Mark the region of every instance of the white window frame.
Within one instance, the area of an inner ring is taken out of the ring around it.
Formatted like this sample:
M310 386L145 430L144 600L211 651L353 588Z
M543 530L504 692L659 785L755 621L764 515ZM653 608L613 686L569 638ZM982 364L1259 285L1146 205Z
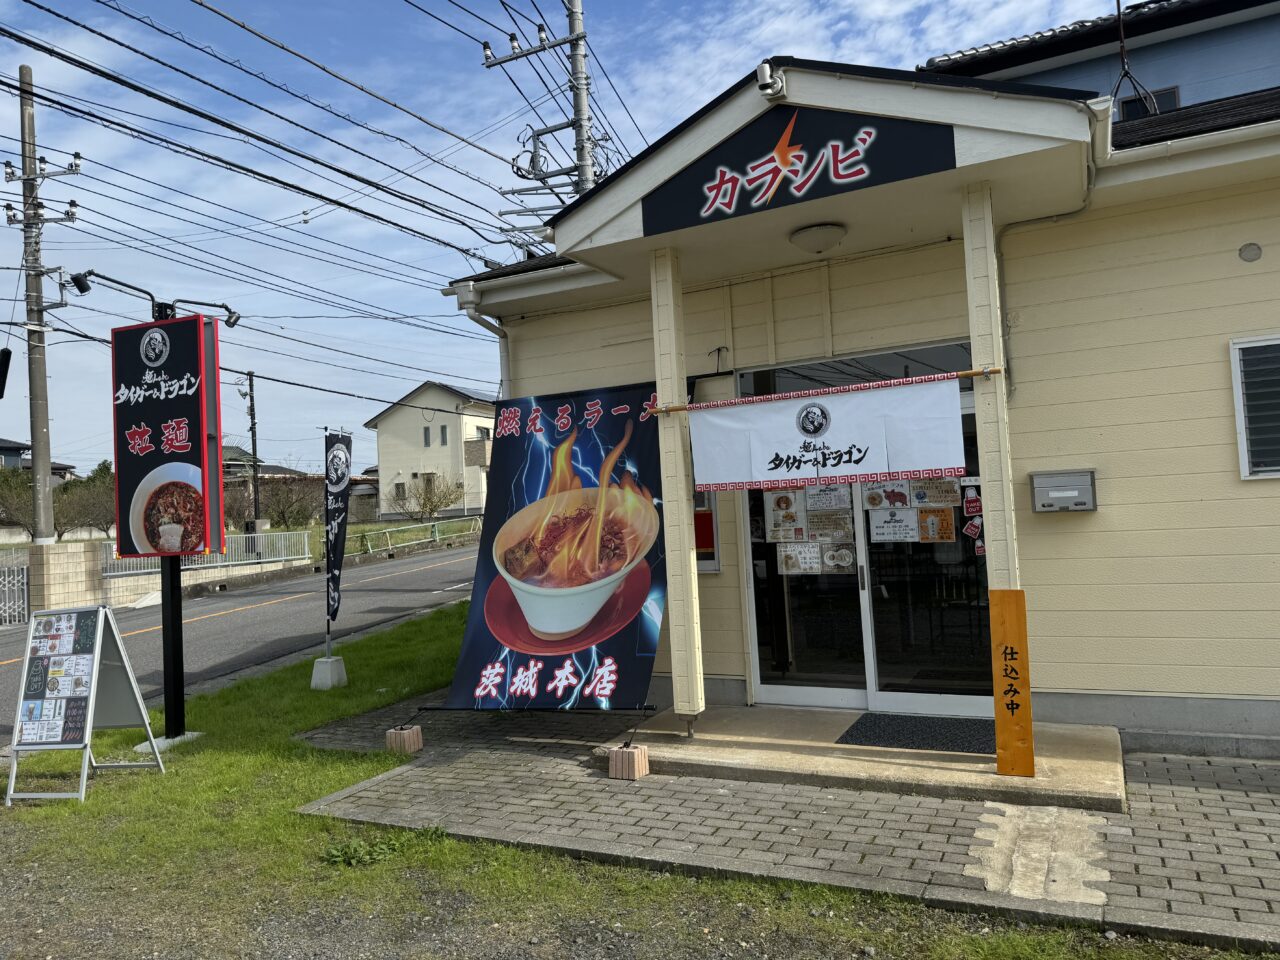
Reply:
M1250 472L1246 424L1241 377L1241 350L1256 346L1263 346L1280 344L1280 332L1260 336L1236 338L1229 340L1229 350L1236 422L1236 432L1241 480L1254 480L1280 479L1280 470L1264 472Z

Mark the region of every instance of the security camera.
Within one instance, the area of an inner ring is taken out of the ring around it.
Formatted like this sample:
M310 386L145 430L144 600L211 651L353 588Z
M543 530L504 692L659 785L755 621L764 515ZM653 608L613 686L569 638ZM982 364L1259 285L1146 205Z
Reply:
M775 74L771 63L767 60L760 62L756 69L757 88L764 98L769 101L785 98L785 77L780 74Z

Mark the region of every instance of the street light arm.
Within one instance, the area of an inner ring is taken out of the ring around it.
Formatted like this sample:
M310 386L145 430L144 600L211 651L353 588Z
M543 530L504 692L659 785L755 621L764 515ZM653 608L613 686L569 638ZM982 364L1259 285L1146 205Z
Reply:
M174 299L173 304L183 303L196 306L200 306L220 308L225 313L225 322L228 328L234 327L238 323L241 318L239 314L224 303L217 303L198 301L187 299Z

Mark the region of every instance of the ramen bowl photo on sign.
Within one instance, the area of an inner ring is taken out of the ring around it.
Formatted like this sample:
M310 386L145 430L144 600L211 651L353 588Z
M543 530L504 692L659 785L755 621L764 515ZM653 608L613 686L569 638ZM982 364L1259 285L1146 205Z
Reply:
M494 537L493 556L500 575L507 581L531 631L543 640L566 640L585 628L646 555L658 537L660 518L650 498L635 486L627 485L569 490L539 499L511 516Z
M129 527L137 553L198 553L203 547L205 536L204 522L205 512L202 488L202 472L199 467L186 463L171 462L158 467L145 476L136 489L129 510Z

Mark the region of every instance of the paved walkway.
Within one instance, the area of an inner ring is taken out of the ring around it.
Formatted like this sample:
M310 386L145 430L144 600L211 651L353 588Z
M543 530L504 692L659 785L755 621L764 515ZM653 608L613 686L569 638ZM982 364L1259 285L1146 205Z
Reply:
M408 764L302 808L309 813L408 827L439 826L455 836L554 849L584 856L652 866L808 881L924 899L930 905L976 910L1254 948L1280 949L1280 763L1150 756L1126 758L1129 814L1106 814L816 787L653 775L636 782L614 781L586 765L593 747L612 738L635 719L621 715L431 712L420 715L426 748ZM305 738L323 748L381 750L386 729L408 718L424 700L420 699L314 731Z

